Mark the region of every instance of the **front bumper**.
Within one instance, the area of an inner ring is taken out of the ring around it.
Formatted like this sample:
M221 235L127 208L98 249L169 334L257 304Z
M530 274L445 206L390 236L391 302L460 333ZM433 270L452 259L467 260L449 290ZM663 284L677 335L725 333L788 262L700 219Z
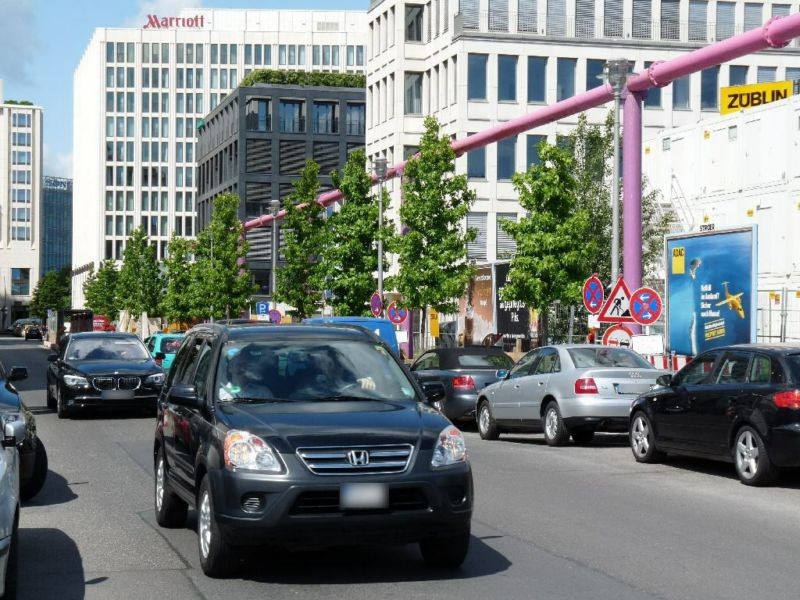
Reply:
M469 532L473 500L471 468L466 464L435 471L429 469L430 452L426 459L418 458L416 467L405 473L393 475L357 476L317 476L310 473L293 457L285 457L291 473L298 473L298 477L259 475L218 469L210 472L216 519L226 540L233 545L270 545L297 548L316 548L349 543L410 543L432 538L452 536ZM342 483L384 483L389 489L389 508L374 510L340 510L339 494ZM243 500L254 497L261 498L261 508L256 511L244 510Z
M152 409L156 408L159 394L159 390L148 388L136 389L132 398L116 399L105 399L100 392L93 389L71 389L66 387L61 389L66 407L82 409L86 408L99 409L138 409L143 408Z

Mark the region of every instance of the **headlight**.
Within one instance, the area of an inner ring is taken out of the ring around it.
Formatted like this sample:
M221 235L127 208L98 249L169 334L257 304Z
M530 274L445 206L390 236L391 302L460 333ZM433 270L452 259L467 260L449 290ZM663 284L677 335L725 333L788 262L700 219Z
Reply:
M77 375L70 375L68 374L63 377L64 382L68 387L77 388L88 388L89 386L88 380L85 377Z
M156 373L147 377L144 381L145 385L163 385L165 378L163 373Z
M259 437L244 431L232 430L226 434L224 445L224 456L225 466L233 470L244 470L277 473L283 472L283 467L275 452L266 442Z
M464 437L460 430L457 427L449 426L440 432L436 445L434 449L431 464L434 468L460 463L466 462L468 457Z

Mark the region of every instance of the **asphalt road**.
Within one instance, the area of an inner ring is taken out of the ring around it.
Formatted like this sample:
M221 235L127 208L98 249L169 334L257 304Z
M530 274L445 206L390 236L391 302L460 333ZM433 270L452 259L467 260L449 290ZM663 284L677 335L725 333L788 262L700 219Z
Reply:
M51 469L43 491L22 508L20 535L20 597L39 600L93 598L345 598L349 600L402 598L602 599L681 598L798 598L800 591L796 573L800 548L800 475L787 475L772 489L752 489L739 485L730 466L677 458L662 465L645 466L634 463L624 436L604 435L591 447L548 448L540 435L505 436L496 442L482 442L474 432L466 434L475 476L476 500L471 551L462 569L450 572L425 569L416 548L344 548L312 553L253 553L237 578L221 581L206 578L198 566L194 513L185 530L162 530L155 524L152 507L153 476L151 454L154 418L137 415L99 415L60 421L45 406L44 378L47 352L36 342L0 337L0 360L5 366L26 365L31 377L17 386L27 404L36 412L38 429L47 446Z

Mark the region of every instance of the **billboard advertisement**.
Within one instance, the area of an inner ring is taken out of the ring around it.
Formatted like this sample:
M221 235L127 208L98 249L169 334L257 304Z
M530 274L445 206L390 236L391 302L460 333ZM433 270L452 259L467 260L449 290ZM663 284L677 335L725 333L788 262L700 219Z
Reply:
M460 330L464 333L463 345L480 345L487 335L494 333L494 303L492 266L477 267L475 274L469 285L466 297L462 297L460 301L460 315L463 319L463 326Z
M666 262L667 351L693 356L711 348L730 344L754 342L756 338L757 278L757 229L753 227L666 236L665 240Z
M509 263L499 263L495 265L496 288L497 326L497 333L509 338L527 338L530 334L530 311L522 302L501 300L501 292L506 284L510 267Z

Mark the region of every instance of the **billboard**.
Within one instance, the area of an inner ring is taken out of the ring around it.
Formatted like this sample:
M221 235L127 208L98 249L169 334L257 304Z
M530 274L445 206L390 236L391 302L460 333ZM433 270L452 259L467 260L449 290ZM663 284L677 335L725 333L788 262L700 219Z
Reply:
M788 98L793 95L794 81L770 82L720 88L720 114L727 114Z
M495 265L496 295L495 299L497 314L497 333L509 338L527 338L530 334L530 311L522 302L501 300L501 292L506 284L510 267L509 263L499 263Z
M467 296L460 299L460 316L463 316L463 326L460 330L464 333L463 345L480 345L485 337L489 334L494 333L494 303L492 266L477 267L475 274L468 287Z
M754 342L756 337L757 278L757 229L753 226L734 229L700 233L670 235L665 238L666 274L667 350L684 355L696 355L711 348L729 344Z

